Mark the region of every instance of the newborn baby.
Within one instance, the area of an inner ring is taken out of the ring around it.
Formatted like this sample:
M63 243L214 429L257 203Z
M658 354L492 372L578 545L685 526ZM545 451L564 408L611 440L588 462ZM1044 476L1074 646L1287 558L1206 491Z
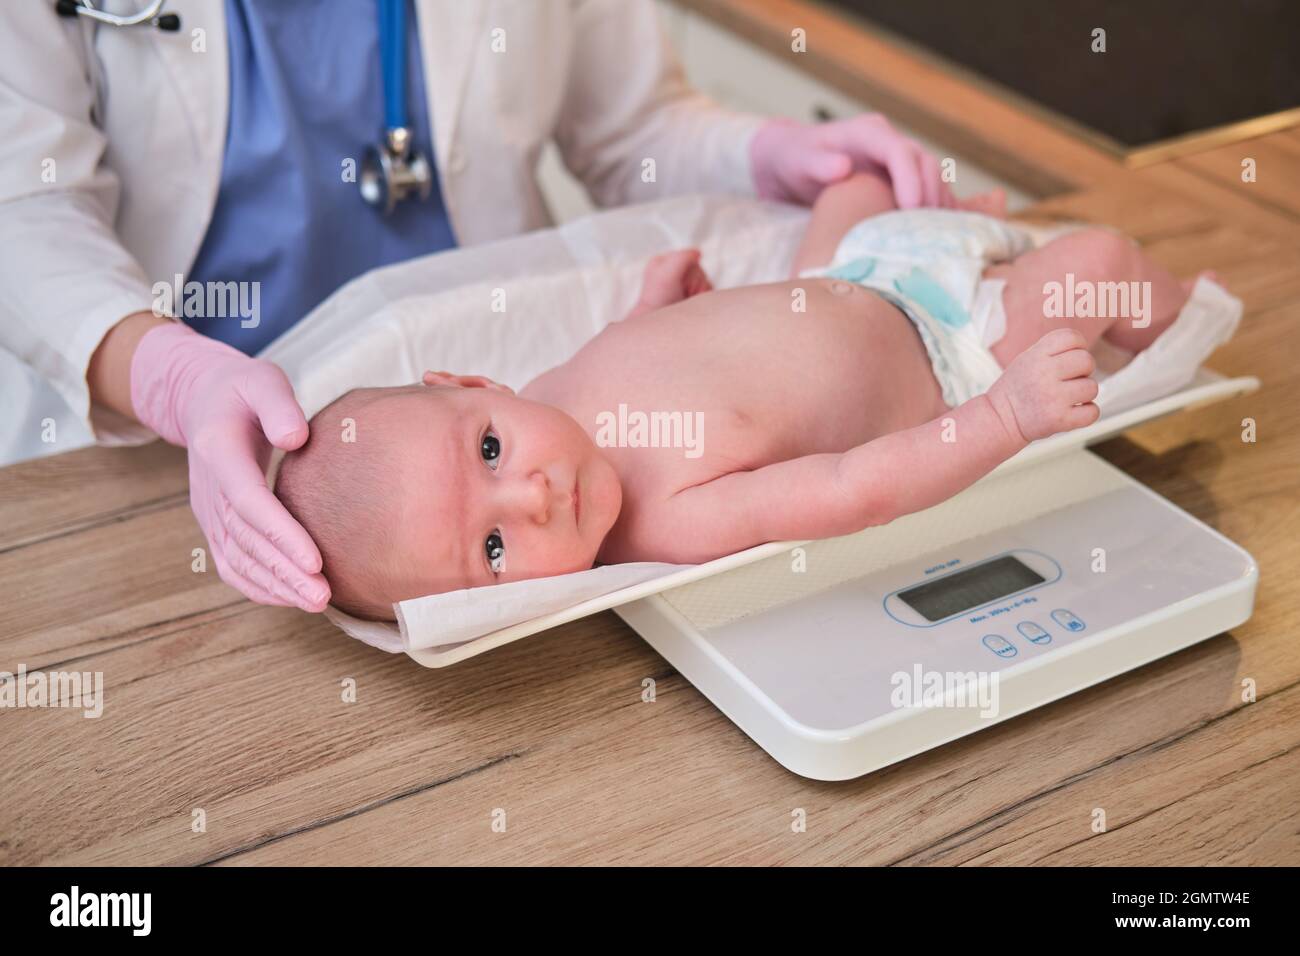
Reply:
M895 212L888 184L860 174L824 191L815 206L789 281L713 292L693 249L660 256L647 267L641 300L628 318L607 327L568 361L528 383L519 393L482 377L429 372L421 385L353 390L313 417L308 444L284 458L274 490L319 545L335 606L361 618L393 620L393 602L425 595L589 569L596 564L638 561L703 562L769 541L822 538L855 532L937 504L964 489L1034 440L1093 423L1099 415L1090 346L1101 337L1132 352L1147 347L1177 316L1190 291L1118 234L1081 228L1035 249L1026 231L999 219L999 196L975 204L980 209ZM1127 315L1052 306L1051 283L1126 285ZM642 423L672 423L650 442Z

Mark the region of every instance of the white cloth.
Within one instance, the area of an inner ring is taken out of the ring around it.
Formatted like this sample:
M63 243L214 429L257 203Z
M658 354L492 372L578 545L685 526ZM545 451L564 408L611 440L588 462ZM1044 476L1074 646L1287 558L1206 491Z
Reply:
M403 652L411 648L433 647L444 648L467 642L488 633L579 605L585 601L667 575L684 567L672 564L645 562L606 566L548 579L541 588L537 579L512 582L487 588L468 589L400 603L397 607L398 625L356 619L331 606L326 609L326 616L349 635L388 652Z
M1200 366L1214 350L1231 339L1239 325L1243 312L1243 302L1207 277L1200 277L1193 288L1191 296L1172 325L1148 347L1135 355L1113 347L1123 365L1117 372L1108 374L1099 370L1095 376L1101 382L1096 402L1104 416L1127 410L1177 391L1191 382Z
M703 267L719 288L778 280L786 275L807 222L805 211L751 200L692 197L597 214L561 227L475 248L455 250L376 271L344 287L268 350L266 356L286 369L309 416L351 387L411 384L429 367L486 375L516 387L567 359L606 324L625 315L636 299L645 262L655 253L691 245L701 247ZM673 565L635 564L423 597L398 604L398 626L360 621L331 610L330 618L350 635L390 651L448 647L679 570ZM1151 348L1102 383L1100 401L1104 417L1185 385L1212 350L1230 337L1241 315L1241 303L1208 280L1201 280L1179 319ZM495 289L504 292L506 311L492 312ZM1131 356L1112 352L1121 364Z
M0 319L0 348L34 369L35 376L5 374L0 386L3 408L60 406L60 437L93 431L103 444L151 441L151 432L90 405L85 375L92 354L109 329L128 314L152 309L152 285L189 271L209 225L222 169L228 100L225 6L220 0L170 0L167 9L180 15L184 29L172 34L147 27L113 28L55 15L53 0L6 3L0 38ZM599 205L618 205L696 191L752 193L747 144L761 119L722 110L690 89L659 29L652 0L551 0L545 3L491 3L460 0L414 0L441 193L460 244L471 245L548 226L551 220L535 178L538 154L550 139ZM0 447L13 458L42 452L37 424L10 414L0 420ZM107 10L139 9L135 0L107 0ZM654 177L642 176L647 158L655 161ZM493 52L493 40L505 41L507 53Z

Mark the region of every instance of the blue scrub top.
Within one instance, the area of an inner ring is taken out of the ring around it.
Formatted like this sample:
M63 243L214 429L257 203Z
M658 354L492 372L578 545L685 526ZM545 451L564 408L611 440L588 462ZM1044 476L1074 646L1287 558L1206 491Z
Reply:
M378 35L378 4L373 0L351 0L323 5L316 0L226 0L230 88L229 123L219 191L213 217L188 280L202 282L259 282L257 326L245 316L181 316L196 330L251 354L261 350L345 282L373 268L455 246L456 242L435 175L432 194L425 202L408 195L389 216L363 202L355 175L344 181L344 159L353 159L357 175L366 149L380 141L383 129L384 103ZM407 2L408 120L416 144L432 166L434 157L414 10ZM246 288L244 302L254 301Z

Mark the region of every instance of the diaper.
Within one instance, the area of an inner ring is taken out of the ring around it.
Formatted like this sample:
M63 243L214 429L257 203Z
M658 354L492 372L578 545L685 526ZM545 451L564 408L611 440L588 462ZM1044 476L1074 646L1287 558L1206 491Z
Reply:
M970 212L932 209L888 212L862 221L844 236L829 268L804 270L801 276L840 278L872 290L901 310L915 325L927 351L945 403L952 408L987 390L1003 372L989 348L1005 335L1006 319L1002 300L1003 280L985 280L981 274L988 265L1013 258L1036 247L1035 236L1028 230L994 218Z

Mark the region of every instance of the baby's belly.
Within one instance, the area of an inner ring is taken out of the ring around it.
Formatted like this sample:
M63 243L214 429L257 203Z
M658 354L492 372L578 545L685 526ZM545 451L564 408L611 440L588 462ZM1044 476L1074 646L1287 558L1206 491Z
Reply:
M721 474L810 454L841 452L882 435L928 422L946 410L919 333L903 313L872 292L840 280L802 279L702 295L650 316L613 325L569 362L530 384L523 394L564 407L593 435L598 414L608 416L611 409L684 409L703 418L703 455L672 460L673 480L684 487ZM661 453L628 453L628 466L657 468L665 459Z
M791 402L790 407L805 419L792 430L805 439L799 454L840 451L888 433L919 425L936 417L946 410L926 349L913 323L899 310L868 289L839 280L799 280L809 288L809 327L789 338L786 355L822 372L816 385L817 399Z
M712 354L708 379L696 378L687 406L707 409L708 453L696 461L679 463L693 484L720 474L813 454L842 452L883 435L929 422L946 410L926 349L914 325L901 311L867 289L839 281L806 279L789 283L790 290L805 289L808 309L801 313L773 305L791 301L784 294L766 298L762 312L748 312L744 331L727 354Z

